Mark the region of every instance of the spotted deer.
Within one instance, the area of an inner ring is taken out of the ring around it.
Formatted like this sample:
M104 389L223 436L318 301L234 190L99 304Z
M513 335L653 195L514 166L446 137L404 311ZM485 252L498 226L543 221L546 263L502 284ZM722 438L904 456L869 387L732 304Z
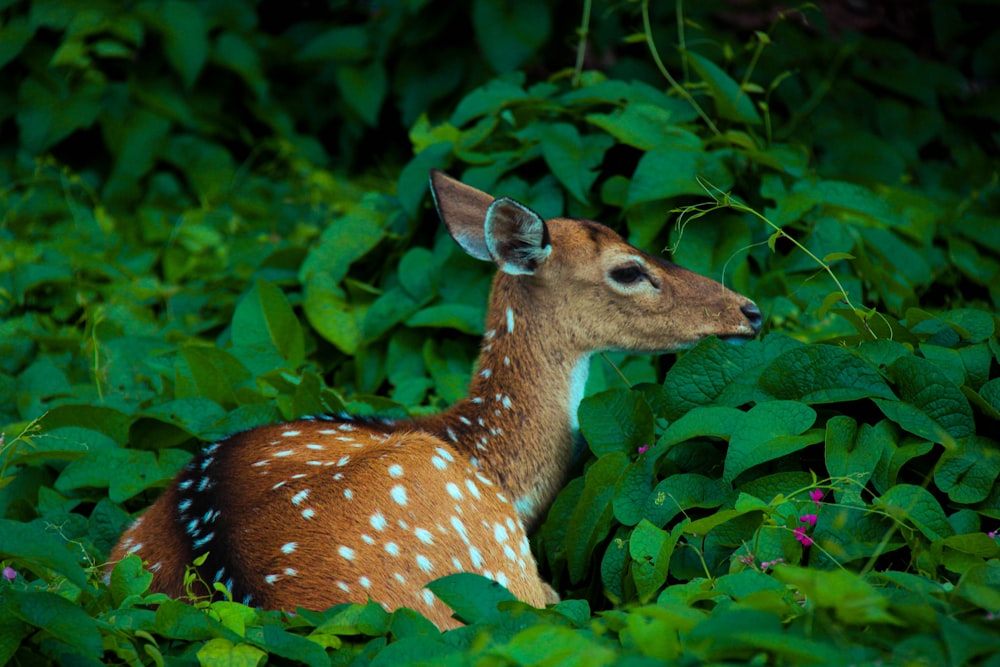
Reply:
M538 607L559 599L540 576L526 536L544 516L568 474L578 430L577 409L583 395L591 354L613 350L659 353L683 349L708 336L737 340L754 338L761 325L760 309L751 301L716 282L634 248L608 227L589 220L558 218L547 220L511 198L496 198L434 170L429 181L439 215L457 244L473 257L494 262L499 269L493 283L481 352L467 397L439 415L395 421L319 416L248 430L207 446L189 463L159 500L126 531L110 557L112 564L132 553L141 556L154 574L153 589L175 596L183 596L185 567L207 552L199 573L205 582L221 582L237 601L270 609L323 609L339 603L377 601L387 609L414 607L443 629L460 624L425 586L432 580L456 572L477 572L501 584L522 600Z

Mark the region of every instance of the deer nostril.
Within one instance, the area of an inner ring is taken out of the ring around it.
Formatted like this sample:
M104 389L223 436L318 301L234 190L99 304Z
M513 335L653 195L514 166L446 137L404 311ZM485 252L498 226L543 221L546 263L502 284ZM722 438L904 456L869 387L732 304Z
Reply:
M758 306L754 302L749 302L741 307L741 312L745 315L754 331L759 333L762 323L762 315Z

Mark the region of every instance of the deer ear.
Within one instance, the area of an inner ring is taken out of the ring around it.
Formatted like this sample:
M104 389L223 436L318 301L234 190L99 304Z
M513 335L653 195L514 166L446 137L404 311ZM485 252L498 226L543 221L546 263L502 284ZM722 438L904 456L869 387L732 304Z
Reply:
M533 274L541 263L547 259L552 250L548 228L541 216L517 201L507 198L500 198L492 202L487 211L484 225L485 241L490 256L500 269L508 274L519 275Z
M477 259L491 261L492 259L484 233L484 223L489 209L494 200L492 196L473 187L466 185L438 170L432 170L430 176L430 189L439 215L452 237L465 252Z

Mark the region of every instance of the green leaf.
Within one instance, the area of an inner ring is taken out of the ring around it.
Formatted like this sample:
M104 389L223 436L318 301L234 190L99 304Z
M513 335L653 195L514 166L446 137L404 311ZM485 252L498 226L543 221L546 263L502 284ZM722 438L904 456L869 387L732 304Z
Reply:
M167 0L154 9L150 8L149 17L163 34L165 57L180 76L186 88L191 88L206 62L209 48L208 39L208 27L200 5L179 0Z
M871 397L895 400L895 396L875 367L845 348L828 345L808 345L789 350L771 362L760 376L759 387L777 399L794 400L812 404L858 400Z
M444 576L426 585L426 587L455 612L456 617L467 623L486 622L495 622L502 615L497 608L501 602L516 601L516 597L497 582L477 574L464 572Z
M657 593L667 580L670 560L677 542L683 532L681 524L677 526L669 533L661 529L644 519L638 523L629 538L629 554L632 560L631 574L641 602L647 602Z
M493 69L499 73L510 72L521 67L548 38L551 28L551 11L548 5L527 0L474 0L472 7L472 21L478 44L482 54Z
M25 562L53 569L75 585L83 589L88 588L87 578L82 566L82 554L78 544L71 544L48 529L46 523L41 521L26 523L0 518L0 553L5 558L16 558Z
M653 417L649 406L639 392L634 392L628 389L613 389L585 398L582 402L579 409L580 430L592 451L599 457L614 452L633 453L641 446L650 444L653 439Z
M565 545L567 564L571 580L576 583L581 580L589 569L594 548L608 533L613 515L612 503L615 484L628 465L628 458L623 452L613 452L595 461L586 472L584 489L569 519Z
M156 611L155 624L158 633L164 637L178 640L193 641L206 640L218 637L223 637L233 641L240 641L239 637L223 626L203 610L198 609L178 600L167 600L159 605Z
M685 56L706 85L715 103L717 112L721 118L751 124L761 124L761 119L749 95L740 88L739 84L730 77L710 60L692 51L686 51Z
M463 97L456 107L450 120L451 124L457 127L461 127L470 121L481 116L493 114L510 105L529 98L524 88L525 76L523 72L513 72L508 75L493 79ZM426 180L426 172L422 176Z
M643 155L635 169L626 200L626 208L642 203L674 198L681 195L706 195L705 189L698 182L699 177L723 191L732 186L732 177L716 155L703 152L700 146L686 147L657 147Z
M116 605L121 606L125 600L134 596L140 596L148 590L153 578L152 574L143 567L142 559L134 555L130 555L116 563L111 573L109 588Z
M77 605L56 594L47 592L15 591L8 597L10 608L15 616L30 625L43 630L58 641L66 643L81 653L80 657L99 662L103 654L102 643L96 620Z
M612 664L615 655L612 649L592 637L587 633L578 632L566 627L539 625L520 632L508 643L493 649L497 654L510 660L509 664L526 665L589 665L595 666Z
M347 354L354 354L357 350L361 340L360 324L354 310L346 300L344 293L337 285L333 276L327 273L317 273L310 277L305 286L304 311L312 327L325 339Z
M159 485L172 478L177 472L174 460L168 456L166 460L166 470L161 465L161 461L154 452L134 449L117 449L98 453L93 453L73 461L63 469L54 485L57 490L64 492L90 488L108 488L108 496L112 501L120 503L151 487Z
M260 649L246 643L235 644L226 638L216 637L203 644L196 653L199 663L204 666L212 666L225 665L229 667L256 667L262 663L267 654Z
M838 415L829 419L826 425L826 442L825 457L827 469L831 477L850 477L855 482L835 490L839 501L851 504L861 504L861 490L871 477L882 457L891 452L892 443L891 436L884 428L873 427L867 424L858 425L854 419L845 415Z
M859 184L829 180L815 182L803 179L797 182L792 189L793 193L801 194L815 202L869 216L888 226L906 225L905 220L884 197Z
M542 154L546 163L553 174L579 202L585 204L589 202L589 192L598 174L596 170L603 158L605 151L612 145L612 139L602 135L581 136L576 127L568 123L554 123L541 126L540 133Z
M638 460L629 465L616 484L613 503L615 518L624 525L633 526L643 517L643 507L653 485L653 472L656 462L655 457L648 455L641 455Z
M937 485L953 502L967 504L983 501L988 497L1000 474L1000 445L994 440L981 436L972 436L956 441L954 447L947 449L940 458L934 472L934 480Z
M359 203L353 206L348 214L330 223L322 233L318 242L313 244L299 272L299 280L307 286L319 275L327 276L330 285L339 284L347 274L351 264L369 252L384 238L387 221L387 202L380 197L369 194Z
M36 26L32 25L26 16L13 15L9 17L0 31L0 69L20 54L22 50L35 34Z
M897 484L875 501L876 505L900 520L912 523L919 530L932 541L953 535L954 531L949 522L940 504L927 489L909 484Z
M303 663L309 665L328 665L328 659L322 646L311 638L304 637L289 631L280 625L272 623L266 623L259 631L253 627L248 628L247 638L252 639L257 646L266 649L270 653L298 663ZM247 616L248 621L256 621L257 611L251 610L251 614Z
M332 28L314 37L304 44L296 51L296 59L303 61L357 62L368 56L370 49L368 33L363 26L346 26Z
M250 378L251 374L243 364L229 353L218 348L195 344L185 344L180 349L181 353L177 360L177 377L176 396L180 398L203 396L222 406L232 406L239 403L234 389Z
M910 432L934 442L950 445L957 439L968 437L975 434L975 424L970 404L958 387L949 381L944 373L931 362L914 356L904 356L896 360L889 368L895 381L900 400L894 401L877 398L873 399L885 415Z
M102 433L86 428L67 426L47 430L31 438L30 445L26 444L20 447L7 449L2 453L6 464L31 464L39 461L56 460L73 460L89 453L99 454L117 449L120 445Z
M727 496L726 491L720 480L693 473L682 473L667 477L658 483L648 496L644 505L643 516L655 525L663 526L677 515L689 509L698 508L711 508L721 506Z
M587 121L605 131L620 143L632 146L643 151L648 151L663 143L664 133L679 134L685 131L670 125L671 115L670 111L654 104L632 102L623 109L616 110L610 114L590 114L585 117ZM693 142L698 143L697 137L692 136Z
M790 401L771 401L756 405L747 413L740 427L732 436L724 467L723 479L728 485L741 473L757 464L772 460L822 441L822 432L817 430L802 436L816 421L816 412L806 404Z
M106 143L114 154L115 162L104 188L104 193L107 198L117 201L126 201L138 196L139 180L151 170L159 155L171 126L170 121L163 116L145 109L130 109L128 115L123 118L109 114L102 121L102 128Z
M30 154L40 154L78 129L91 127L105 103L106 83L94 81L80 81L72 90L62 86L46 86L36 77L26 77L18 89L16 118L22 147Z
M484 307L459 304L441 304L424 308L408 318L404 323L410 327L420 327L451 328L471 335L482 335L484 330L485 312Z
M457 657L461 652L460 647L445 642L438 636L425 635L406 637L396 640L378 651L371 663L371 667L403 667L407 665L424 666L459 664L461 659Z
M752 341L742 346L735 346L713 337L699 343L676 362L666 376L664 383L664 402L669 408L663 416L669 419L676 419L698 405L715 405L735 407L764 398L757 386L758 377L768 361L775 358L788 349L803 344L788 337L772 334L759 341Z
M832 610L839 622L848 625L859 625L864 626L876 623L898 625L903 625L890 611L890 600L861 577L844 569L825 571L783 565L776 568L773 575L778 580L795 587L813 604L818 608Z
M668 426L657 442L657 448L671 446L696 437L709 436L721 439L728 440L740 427L746 413L735 408L723 407L695 407Z
M365 65L344 65L338 68L336 74L336 80L344 101L359 114L365 123L370 127L374 127L378 125L379 116L388 92L389 84L384 64L376 61Z
M283 292L272 284L258 279L237 306L233 316L231 332L234 353L253 374L258 375L280 368L296 369L303 363L305 352L304 335L300 324Z

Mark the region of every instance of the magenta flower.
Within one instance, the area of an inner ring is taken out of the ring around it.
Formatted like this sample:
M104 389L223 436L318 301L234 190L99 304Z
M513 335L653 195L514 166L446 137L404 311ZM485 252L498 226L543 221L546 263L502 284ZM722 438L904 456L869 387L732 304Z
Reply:
M13 581L18 575L17 571L13 568L9 566L2 569L2 576L5 580L9 581Z
M646 444L648 445L643 445L637 448L639 449L637 450L639 454L643 454L649 450L650 449L650 445Z
M814 542L812 538L806 534L807 527L803 525L804 526L799 526L794 529L795 539L801 542L805 547L811 546Z
M816 514L806 514L799 517L800 522L807 523L810 527L814 527L816 525L818 517Z
M817 507L818 509L822 504L820 502L824 495L824 493L821 489L815 488L817 489L813 489L809 492L809 496Z

